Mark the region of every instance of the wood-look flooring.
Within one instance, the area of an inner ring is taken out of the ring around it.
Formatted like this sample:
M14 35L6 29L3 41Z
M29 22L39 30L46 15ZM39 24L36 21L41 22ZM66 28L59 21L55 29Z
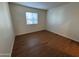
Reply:
M16 37L14 44L12 55L14 57L73 57L71 56L75 57L73 56L79 56L79 43L76 42L72 40L61 36L54 33L49 32L49 31L44 30L42 31L32 33L19 36Z

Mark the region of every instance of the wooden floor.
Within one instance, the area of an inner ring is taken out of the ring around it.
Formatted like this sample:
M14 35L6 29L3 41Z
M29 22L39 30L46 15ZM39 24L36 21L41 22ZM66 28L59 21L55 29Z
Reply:
M58 35L54 33L52 33L48 31L43 30L43 31L36 32L32 33L19 36L16 37L13 49L12 56L17 57L69 57L74 56L72 57L76 56L79 56L79 43L76 42L71 40L71 39L66 38Z

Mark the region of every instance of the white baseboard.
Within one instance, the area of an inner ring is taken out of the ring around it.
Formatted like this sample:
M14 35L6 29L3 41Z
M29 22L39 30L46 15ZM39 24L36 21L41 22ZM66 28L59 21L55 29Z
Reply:
M34 32L45 30L46 29L39 29L37 30L31 31L23 33L16 34L16 36L22 35Z
M62 34L55 32L52 31L48 29L46 29L47 31L58 34L59 35L70 39L74 41L79 42L79 40L74 37L71 37L67 35Z
M9 53L0 53L0 57L11 57L11 54Z
M54 32L50 30L46 29L48 31L59 35L65 37L73 40L74 39L66 35L55 32Z

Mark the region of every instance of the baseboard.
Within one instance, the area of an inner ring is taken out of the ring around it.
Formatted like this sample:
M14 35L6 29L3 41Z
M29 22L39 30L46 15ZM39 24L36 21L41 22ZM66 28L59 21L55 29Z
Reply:
M46 29L48 31L52 33L54 33L58 35L71 40L77 43L79 43L79 41L75 40L72 38L63 34L60 34L56 32L54 32L50 30Z
M0 53L0 57L11 57L11 54L9 53L2 53L1 55Z
M42 29L40 30L33 31L25 33L23 33L15 36L19 36L32 33L42 31L46 29Z

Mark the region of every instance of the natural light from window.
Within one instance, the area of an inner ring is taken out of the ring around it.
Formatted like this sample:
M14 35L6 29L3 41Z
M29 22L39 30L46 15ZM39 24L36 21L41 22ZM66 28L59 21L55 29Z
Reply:
M26 23L29 24L38 24L38 13L26 12Z

